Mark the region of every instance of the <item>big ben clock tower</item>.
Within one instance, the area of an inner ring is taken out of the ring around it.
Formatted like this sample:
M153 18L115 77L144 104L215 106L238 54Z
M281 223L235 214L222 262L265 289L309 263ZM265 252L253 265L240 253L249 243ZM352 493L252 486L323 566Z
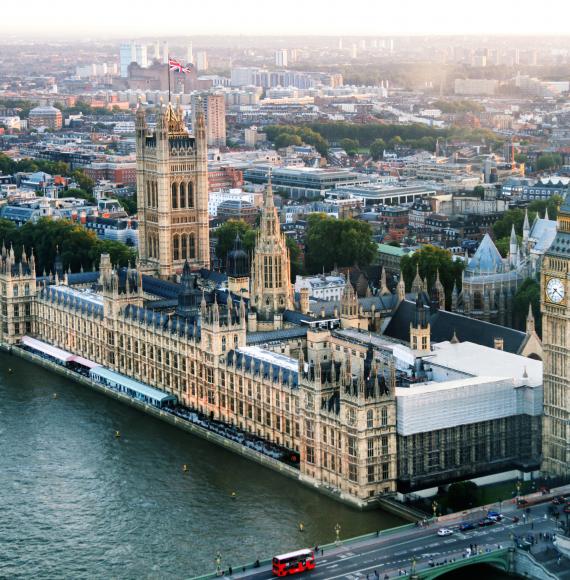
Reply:
M541 308L542 316L544 363L544 410L542 443L543 457L542 470L551 475L570 476L570 194L561 206L558 218L558 232L550 248L544 258L541 271Z

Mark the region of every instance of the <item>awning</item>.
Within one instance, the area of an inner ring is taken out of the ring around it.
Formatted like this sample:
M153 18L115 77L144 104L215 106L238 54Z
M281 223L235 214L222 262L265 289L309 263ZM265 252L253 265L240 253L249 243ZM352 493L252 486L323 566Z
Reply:
M63 362L70 362L74 357L72 354L43 342L25 335L21 340L22 344L28 347L59 360Z
M80 356L73 356L70 362L75 362L73 363L79 364L88 368L96 368L102 365L100 365L94 362L84 358Z

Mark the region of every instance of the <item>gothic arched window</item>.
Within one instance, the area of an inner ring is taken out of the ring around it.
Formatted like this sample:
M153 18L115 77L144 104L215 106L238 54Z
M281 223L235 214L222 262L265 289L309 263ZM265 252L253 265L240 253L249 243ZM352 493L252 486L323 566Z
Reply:
M187 207L190 208L194 208L195 205L194 200L194 187L192 182L188 182L187 187Z
M177 261L178 259L179 261L180 251L180 237L176 234L173 238L173 260Z
M189 258L191 259L195 259L196 257L196 249L195 236L192 232L192 234L190 234L188 238L189 246Z
M179 204L180 208L185 208L187 203L186 198L186 186L184 182L180 183L180 202Z
M173 182L171 187L172 193L172 209L177 209L178 207L178 184Z
M182 245L181 250L181 258L183 259L187 259L188 257L188 236L183 235L181 238Z

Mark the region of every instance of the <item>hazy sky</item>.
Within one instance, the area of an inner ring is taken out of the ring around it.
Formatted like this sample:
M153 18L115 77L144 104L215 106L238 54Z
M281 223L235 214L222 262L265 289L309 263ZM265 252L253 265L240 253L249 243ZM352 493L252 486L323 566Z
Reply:
M570 0L474 0L227 0L99 0L83 2L79 0L7 0L2 3L2 34L55 36L84 34L120 37L217 34L228 35L272 35L361 35L444 34L568 34L568 22L570 18Z

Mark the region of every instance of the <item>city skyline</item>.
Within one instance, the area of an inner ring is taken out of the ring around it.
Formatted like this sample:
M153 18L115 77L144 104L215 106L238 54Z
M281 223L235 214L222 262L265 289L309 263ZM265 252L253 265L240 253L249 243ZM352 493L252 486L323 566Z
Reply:
M168 10L133 11L131 5L122 5L103 0L89 17L69 0L59 0L55 5L29 0L26 4L36 15L32 21L19 18L20 5L8 4L4 9L6 21L11 23L9 36L61 37L75 37L85 35L103 37L211 35L262 36L278 35L295 36L364 36L387 35L394 36L417 35L567 35L565 20L570 14L570 6L562 6L554 0L547 0L540 5L543 15L551 10L559 16L555 19L524 18L513 30L513 19L517 14L532 13L534 5L528 0L517 3L517 12L513 13L512 6L499 4L484 0L465 17L450 0L441 0L434 5L414 0L405 0L397 5L383 5L373 0L357 0L348 12L343 3L337 1L302 4L297 0L289 3L287 10L267 10L266 5L259 0L250 0L245 7L226 0L219 0L214 21L209 16L209 11L201 5L190 7L179 0L171 2ZM183 18L186 10L189 19ZM342 10L342 18L337 17Z

